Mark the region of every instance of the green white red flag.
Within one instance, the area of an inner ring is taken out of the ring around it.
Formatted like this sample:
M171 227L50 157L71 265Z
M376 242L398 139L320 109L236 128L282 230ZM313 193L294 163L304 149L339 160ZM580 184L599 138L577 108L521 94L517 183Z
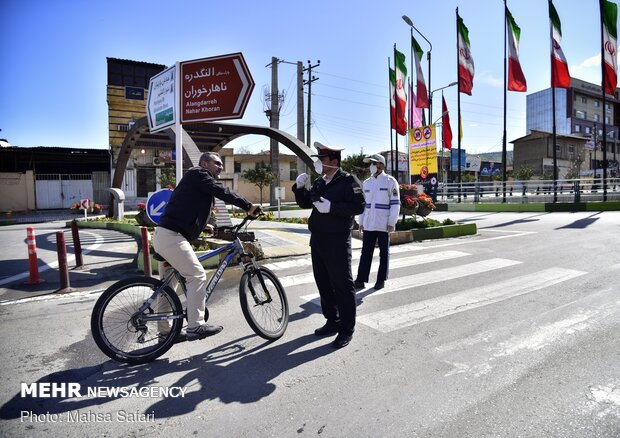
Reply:
M468 30L460 16L457 14L457 26L458 32L457 39L457 45L459 64L458 72L459 80L459 91L468 95L472 95L474 72L474 62L471 54L469 37L468 36Z
M562 36L561 31L561 25L559 17L555 8L551 0L548 1L549 8L551 35L551 88L570 88L570 76L567 62L560 45Z
M618 11L617 4L606 0L601 0L601 21L603 33L603 40L602 44L604 77L603 78L603 87L606 94L614 95L617 85L617 21Z
M417 95L416 106L418 108L429 108L428 92L421 66L421 60L424 53L420 46L414 37L412 35L412 45L414 50L414 54L416 69L416 77L417 81L416 88Z
M405 135L407 131L407 98L405 88L407 70L405 64L405 55L395 49L395 70L390 68L390 84L391 106L391 126L399 135Z
M507 87L509 91L523 92L527 91L527 83L520 64L519 57L519 51L520 29L506 6L506 14L508 42L508 82Z

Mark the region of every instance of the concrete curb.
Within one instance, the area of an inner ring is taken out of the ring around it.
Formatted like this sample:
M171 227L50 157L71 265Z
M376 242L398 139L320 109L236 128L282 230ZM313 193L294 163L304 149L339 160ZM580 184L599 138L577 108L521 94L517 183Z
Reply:
M395 245L425 240L458 237L468 235L473 235L477 234L477 227L475 223L470 223L466 224L460 224L448 225L426 228L421 228L399 231L390 232L390 244ZM357 230L352 230L352 236L361 240L361 233Z
M564 203L542 203L538 202L530 203L487 203L471 204L467 203L453 204L437 204L437 211L452 211L475 212L572 212L595 211L620 211L620 201L594 201L596 202Z

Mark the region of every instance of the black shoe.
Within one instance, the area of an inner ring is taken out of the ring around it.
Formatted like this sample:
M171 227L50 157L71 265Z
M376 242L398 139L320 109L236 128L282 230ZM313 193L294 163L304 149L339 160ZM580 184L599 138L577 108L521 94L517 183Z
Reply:
M193 341L202 339L217 334L223 330L223 326L218 326L206 324L203 324L193 329L187 329L187 341Z
M383 289L385 286L385 282L383 281L377 281L374 286L375 291L376 290Z
M332 346L337 349L342 348L348 345L352 339L352 335L345 334L341 333L338 334L338 335L332 343Z
M328 321L325 325L315 330L314 333L317 336L327 336L332 335L338 333L339 326L335 323Z
M174 344L184 342L187 340L187 336L186 332L183 328L182 331L178 334L174 340ZM167 332L163 332L158 334L158 341L159 343L163 343L166 339L168 335L168 333Z
M365 287L365 283L361 281L355 280L354 283L355 288L358 289L363 289Z

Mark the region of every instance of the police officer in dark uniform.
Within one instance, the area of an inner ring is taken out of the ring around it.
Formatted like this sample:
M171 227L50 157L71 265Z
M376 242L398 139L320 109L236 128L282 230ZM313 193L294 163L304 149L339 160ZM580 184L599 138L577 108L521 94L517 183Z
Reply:
M318 150L317 159L314 164L316 172L321 176L310 186L310 175L303 173L297 177L293 190L297 204L302 208L313 208L307 225L311 233L310 241L313 272L320 295L323 314L327 321L325 325L315 330L316 336L326 336L338 333L332 344L335 348L345 347L351 341L354 329L356 312L355 290L351 267L352 252L351 247L351 232L355 216L363 212L365 207L365 200L361 184L357 177L346 172L340 168L342 148L327 147L315 141L315 146Z

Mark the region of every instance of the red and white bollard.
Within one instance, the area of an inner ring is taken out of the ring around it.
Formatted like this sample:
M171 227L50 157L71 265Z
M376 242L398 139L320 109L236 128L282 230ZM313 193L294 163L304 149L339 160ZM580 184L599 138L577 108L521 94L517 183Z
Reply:
M34 227L27 227L27 241L29 264L29 280L24 283L27 284L39 284L45 281L39 277L38 260L36 250L36 241Z

